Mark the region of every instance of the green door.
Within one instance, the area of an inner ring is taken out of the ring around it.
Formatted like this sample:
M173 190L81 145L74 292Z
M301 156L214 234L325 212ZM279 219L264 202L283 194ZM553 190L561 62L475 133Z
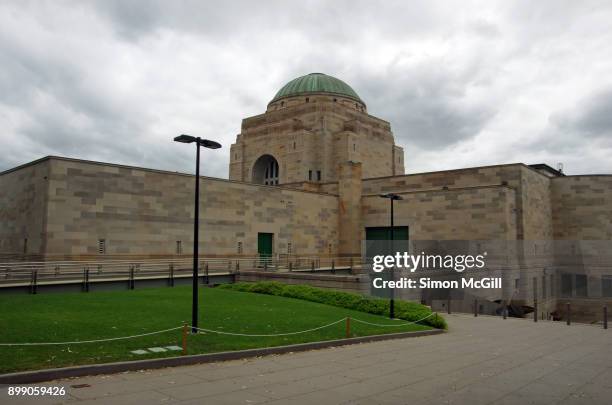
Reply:
M366 240L391 240L391 227L367 227L366 230ZM408 226L394 226L394 240L409 240Z
M390 242L386 243L381 241L391 241L391 227L366 227L366 257L371 258L378 255L386 255L393 254L397 251L408 251L408 245L407 243L409 235L408 226L395 226L393 234L394 243L392 247ZM383 298L391 298L391 294L390 290L376 289L370 282L370 291L371 295ZM370 273L370 278L380 277L384 280L391 280L391 276L390 272L385 272L377 274Z
M370 227L366 228L366 247L365 251L366 257L371 258L378 255L393 255L398 252L408 251L408 242L409 234L407 226L395 226L393 235L394 239L393 245L391 242L384 242L391 240L391 227Z
M266 261L271 259L273 251L273 233L258 233L258 253L260 258L261 266Z
M366 256L371 257L375 255L381 255L393 254L392 250L399 250L403 251L408 249L408 245L405 241L409 241L409 233L408 226L395 226L393 234L394 241L393 245L379 241L391 241L391 227L366 227Z

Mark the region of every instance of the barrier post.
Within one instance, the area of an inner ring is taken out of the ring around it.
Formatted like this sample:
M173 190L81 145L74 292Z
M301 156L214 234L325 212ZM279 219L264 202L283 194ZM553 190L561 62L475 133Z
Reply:
M129 289L132 290L134 289L134 267L133 264L130 268L129 281Z
M311 272L314 272L315 270L315 263L313 259L311 262Z
M351 319L350 317L346 317L346 338L350 338L351 336Z
M170 286L174 287L175 283L174 278L174 266L173 264L169 264L169 282Z
M331 270L332 274L335 274L335 262L336 261L332 260L331 265Z
M474 301L474 317L477 317L478 315L478 301L476 298Z
M182 354L185 355L187 354L187 335L188 327L187 323L184 323L182 331Z
M603 309L603 325L604 329L608 329L608 317L607 304L604 304Z
M537 322L538 320L538 304L537 300L538 299L534 300L534 322Z
M292 263L290 260L289 265L289 272L292 272Z
M240 270L239 260L237 258L235 267L235 271L237 274Z
M85 291L88 292L90 291L89 272L89 267L86 267L85 272Z
M571 324L571 320L570 315L571 315L570 310L571 312L570 302L567 302L566 307L567 312L566 315L566 324L569 325Z
M31 294L36 294L37 292L37 271L35 270L33 270L31 274Z
M84 292L88 292L88 280L87 267L84 267L83 270L83 274L82 291Z

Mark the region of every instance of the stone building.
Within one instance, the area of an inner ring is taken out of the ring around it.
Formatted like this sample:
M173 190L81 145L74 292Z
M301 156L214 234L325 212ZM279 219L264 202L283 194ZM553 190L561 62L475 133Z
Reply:
M612 175L567 176L545 165L508 164L425 173L404 174L404 150L396 145L389 122L368 114L366 104L346 82L315 72L288 82L272 99L263 114L243 119L240 133L230 149L229 180L202 177L200 252L205 255L230 256L266 254L296 256L359 256L362 252L362 241L389 225L389 202L378 195L393 192L404 198L395 204L395 223L410 240L522 241L515 255L517 287L526 301L538 288L534 282L556 266L552 250L547 250L548 260L528 253L553 240L579 243L591 239L605 244L612 239ZM191 253L193 176L173 172L49 156L0 173L0 253L5 257L76 259L86 257L150 257L187 255ZM604 296L612 287L611 270L600 270L596 281L586 280ZM594 265L588 259L569 269L568 274L588 273ZM581 282L575 277L566 286L573 295ZM561 278L545 288L561 290Z
M368 114L366 105L352 88L340 80L320 73L313 73L293 80L282 87L268 105L266 113L243 119L241 132L237 137L236 143L231 146L230 180L269 184L283 184L307 181L322 183L337 181L339 177L338 163L351 161L367 163L362 166L362 178L369 178L404 174L403 149L395 144L389 123Z

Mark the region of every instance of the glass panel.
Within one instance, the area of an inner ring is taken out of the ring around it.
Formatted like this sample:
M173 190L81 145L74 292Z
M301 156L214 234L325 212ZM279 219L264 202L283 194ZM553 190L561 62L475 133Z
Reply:
M561 279L561 292L562 296L567 297L571 297L572 295L572 280L573 278L571 274L562 274Z
M605 297L612 297L612 275L603 275L602 278L602 296Z
M587 276L585 275L576 275L576 296L581 297L586 297L587 295Z
M554 297L556 293L555 288L554 279L554 275L550 275L550 296L553 297Z

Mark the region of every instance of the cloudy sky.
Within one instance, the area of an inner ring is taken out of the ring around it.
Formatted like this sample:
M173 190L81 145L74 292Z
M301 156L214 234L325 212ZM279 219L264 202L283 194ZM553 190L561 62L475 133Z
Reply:
M560 1L433 1L332 1L113 1L85 2L0 0L0 171L50 154L193 173L193 149L170 141L176 134L187 133L221 141L224 149L206 152L203 173L226 178L230 144L234 141L243 117L262 113L275 92L290 79L312 72L325 72L349 83L367 104L369 113L390 121L397 143L405 147L406 173L514 162L564 164L567 174L612 173L612 2Z

